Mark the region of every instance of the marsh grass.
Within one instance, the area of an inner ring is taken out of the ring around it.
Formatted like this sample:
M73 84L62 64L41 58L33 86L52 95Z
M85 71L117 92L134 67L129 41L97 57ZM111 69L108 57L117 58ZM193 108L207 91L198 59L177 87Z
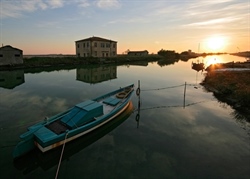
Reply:
M206 85L215 89L219 92L219 94L227 98L237 102L241 107L245 107L249 109L250 109L250 71L241 71L237 72L233 71L218 72L210 71L206 76L203 82Z

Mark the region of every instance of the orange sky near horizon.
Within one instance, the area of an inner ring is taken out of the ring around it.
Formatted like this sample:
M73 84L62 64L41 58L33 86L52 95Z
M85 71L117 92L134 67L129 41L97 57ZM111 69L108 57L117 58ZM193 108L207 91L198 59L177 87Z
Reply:
M75 41L94 36L110 39L118 42L117 53L122 54L126 51L148 50L150 54L152 53L156 54L160 49L169 50L174 50L178 53L189 50L200 53L219 52L235 53L241 51L250 51L250 3L243 0L203 1L198 0L180 1L145 1L142 4L141 1L111 0L98 0L94 1L86 0L74 0L70 1L58 0L40 0L38 1L0 1L1 8L0 17L0 43L4 45L10 45L17 48L22 49L24 54L75 54Z

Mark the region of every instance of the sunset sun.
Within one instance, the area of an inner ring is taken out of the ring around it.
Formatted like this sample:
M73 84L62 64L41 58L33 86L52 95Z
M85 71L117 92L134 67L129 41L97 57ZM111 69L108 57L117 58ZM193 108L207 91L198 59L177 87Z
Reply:
M206 41L206 45L208 50L213 51L218 51L216 52L223 50L226 44L226 41L224 37L220 36L215 36L208 38Z

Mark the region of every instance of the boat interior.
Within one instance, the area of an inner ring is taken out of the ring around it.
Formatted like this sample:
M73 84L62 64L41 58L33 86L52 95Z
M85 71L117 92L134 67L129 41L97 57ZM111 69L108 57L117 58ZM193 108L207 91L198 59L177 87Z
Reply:
M127 89L124 90L124 91L114 94L98 100L99 101L88 100L83 102L76 105L70 110L68 114L64 115L61 119L45 125L46 128L52 131L56 134L58 135L62 133L65 133L65 131L73 129L78 128L78 127L91 122L97 119L97 118L109 113L121 102L126 98L131 91L131 88Z

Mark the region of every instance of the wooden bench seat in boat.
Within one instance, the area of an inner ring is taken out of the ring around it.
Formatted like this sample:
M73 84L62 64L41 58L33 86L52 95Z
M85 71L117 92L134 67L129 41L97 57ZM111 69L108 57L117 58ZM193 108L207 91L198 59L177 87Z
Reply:
M52 131L46 127L43 127L41 128L34 133L35 135L38 139L39 140L43 142L46 142L57 137L57 134Z
M113 106L117 105L120 101L120 99L112 97L110 97L106 99L103 101L103 103Z

